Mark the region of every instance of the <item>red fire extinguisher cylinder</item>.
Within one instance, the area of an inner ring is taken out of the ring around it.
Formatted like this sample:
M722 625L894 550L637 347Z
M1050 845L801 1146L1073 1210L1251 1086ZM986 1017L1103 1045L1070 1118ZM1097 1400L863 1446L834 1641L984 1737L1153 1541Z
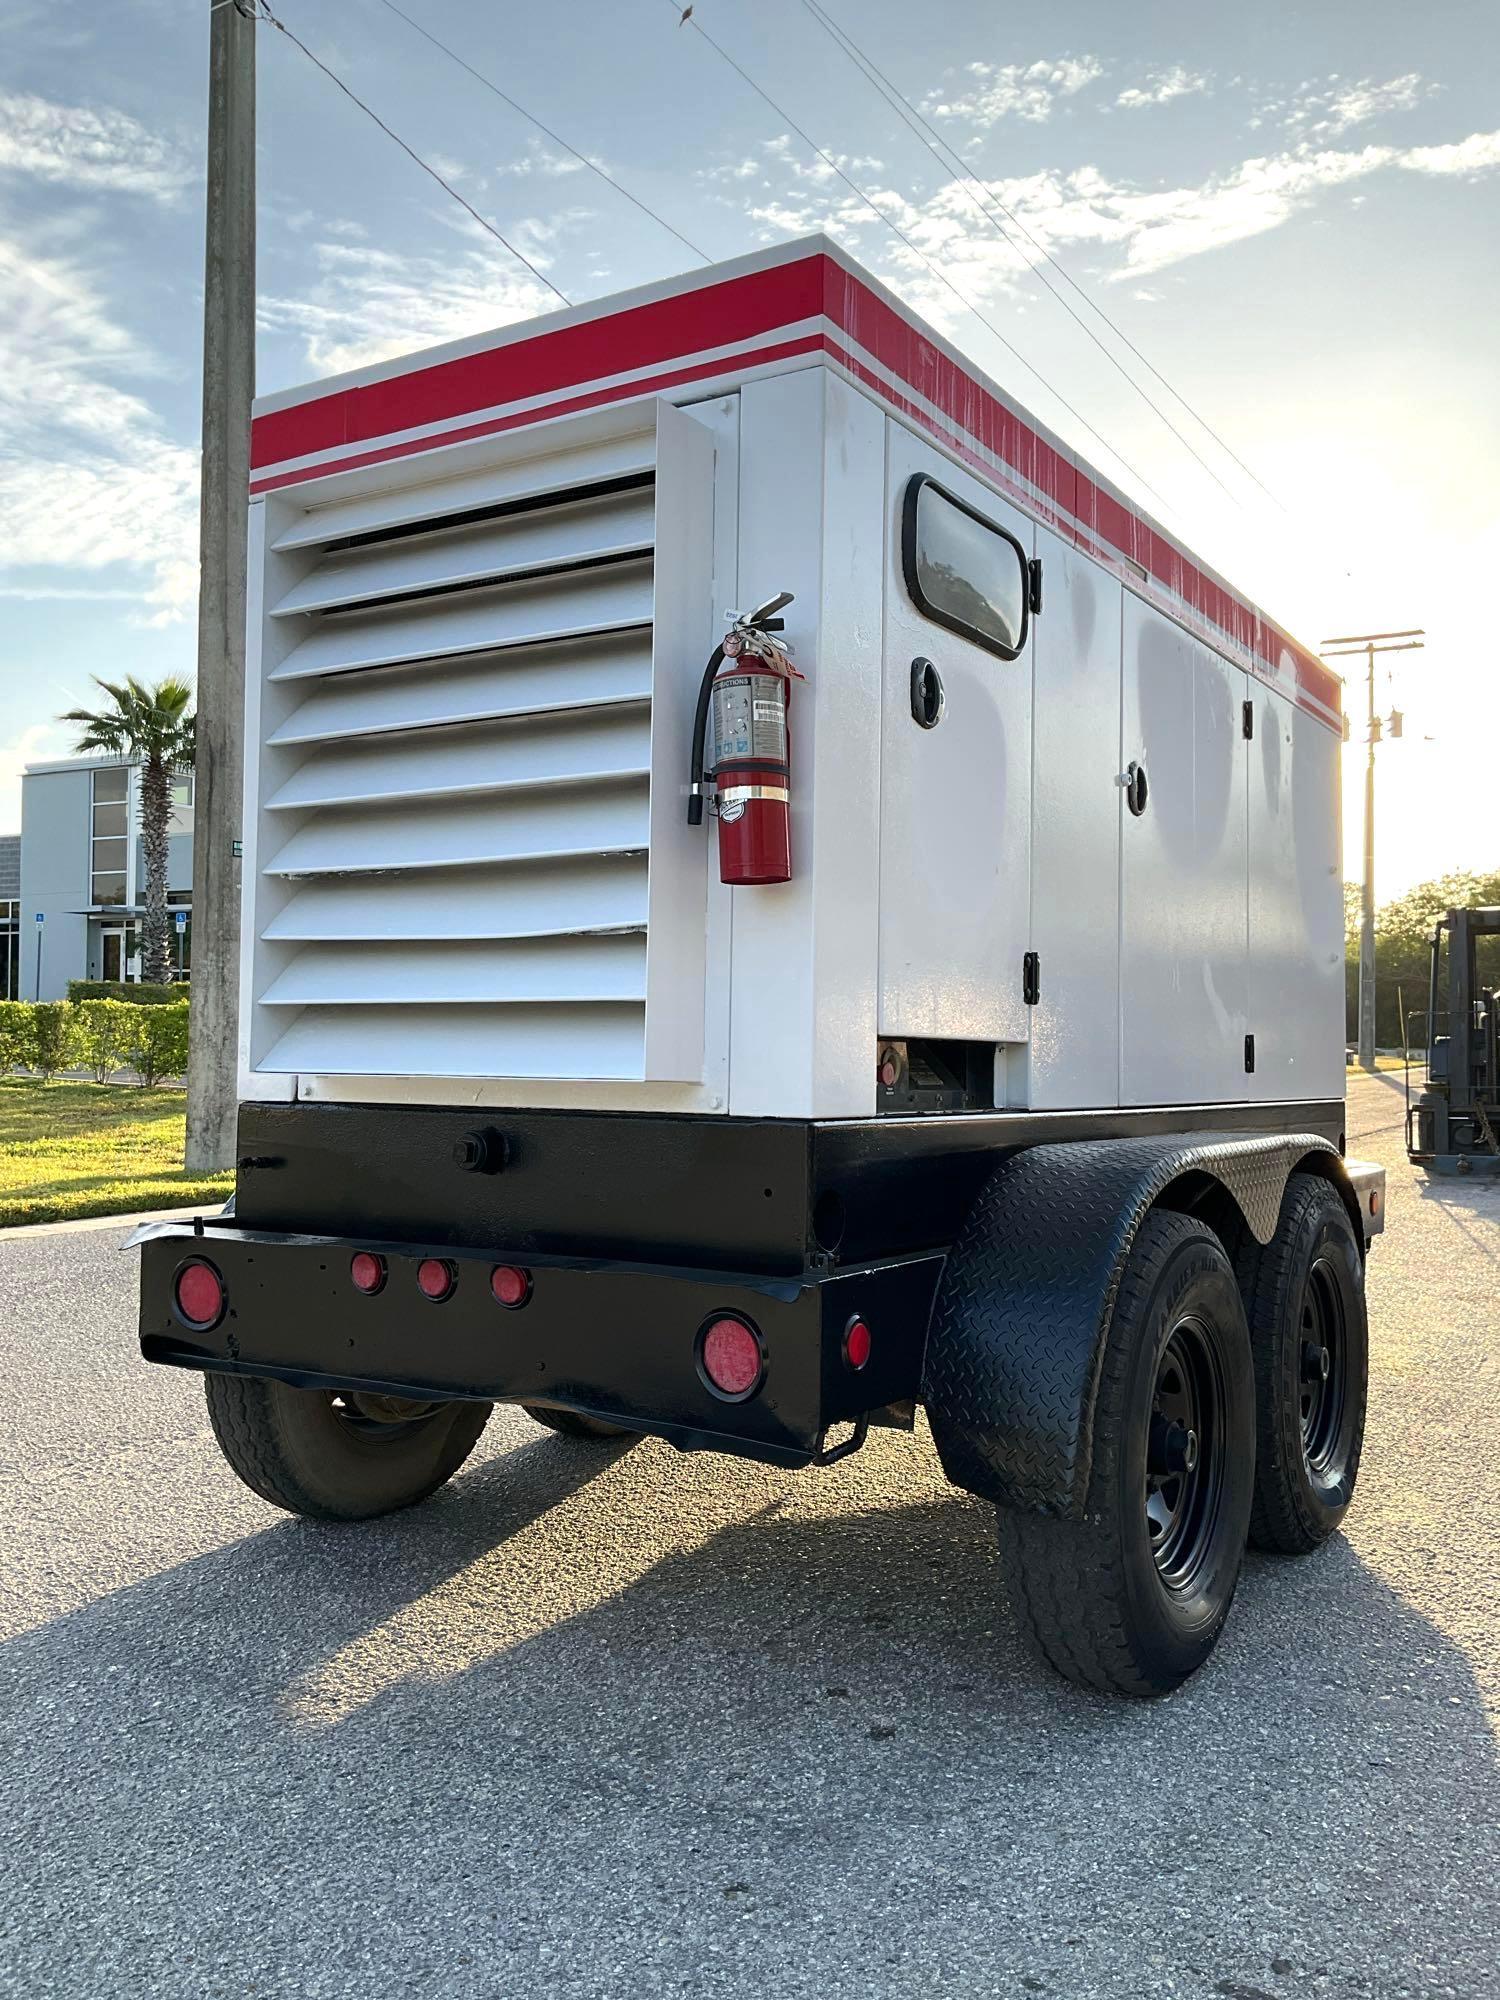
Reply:
M721 880L732 885L763 885L790 881L788 680L780 672L746 669L745 660L726 658L712 688L714 763Z

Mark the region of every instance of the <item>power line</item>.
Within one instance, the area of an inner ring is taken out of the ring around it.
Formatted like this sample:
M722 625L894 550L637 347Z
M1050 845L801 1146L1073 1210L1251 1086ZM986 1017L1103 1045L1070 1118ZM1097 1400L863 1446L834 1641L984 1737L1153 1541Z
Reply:
M573 303L523 252L482 215L432 166L403 139L334 71L325 64L271 10L266 0L260 0L260 17L278 30L425 173L466 210L472 218L566 306Z
M392 0L379 0L383 5L510 108L533 125L557 146L602 180L672 236L702 262L711 262L709 255L644 201L629 191L621 182L574 146L486 76L448 44L444 42Z
M892 83L843 28L814 0L801 2L845 50L932 151L953 179L967 183L972 198L994 206L1025 236L1065 282L1231 460L1282 513L1287 511L1283 502L1128 336L1025 222L980 180L917 107ZM1223 484L1190 443L1046 279L1044 274L1027 259L1031 269L1167 426L1219 484ZM1009 242L1011 237L991 215L991 224Z
M685 12L678 0L665 0L681 25L690 26L802 141L906 247L991 333L1013 355L1075 421L1130 473L1137 483L1167 508L1170 504L1155 486L1070 403L1002 332L990 317L949 278L911 238L835 160L809 136L730 53L699 23L690 6Z
M1222 491L1238 506L1243 503L1186 436L1137 381L1096 332L1050 282L1045 273L991 213L975 189L983 186L967 169L961 174L952 169L931 140L927 142L952 184L966 194L983 219L1018 256L1074 322ZM813 0L801 0L805 8L880 93L900 112L913 111L905 123L922 137L912 118L921 118L847 35Z

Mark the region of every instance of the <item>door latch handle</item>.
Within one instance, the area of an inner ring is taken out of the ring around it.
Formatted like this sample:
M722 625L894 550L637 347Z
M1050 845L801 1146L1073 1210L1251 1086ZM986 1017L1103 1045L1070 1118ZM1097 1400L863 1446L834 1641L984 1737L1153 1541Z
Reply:
M1132 815L1138 817L1145 811L1148 795L1148 785L1145 767L1133 760L1123 773L1118 774L1115 781L1118 786L1124 789L1126 796L1126 804Z

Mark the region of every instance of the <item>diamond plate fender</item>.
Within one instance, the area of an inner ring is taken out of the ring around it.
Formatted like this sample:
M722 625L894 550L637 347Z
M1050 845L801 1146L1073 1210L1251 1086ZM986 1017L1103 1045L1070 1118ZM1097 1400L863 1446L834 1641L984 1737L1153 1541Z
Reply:
M923 1398L944 1471L956 1486L1014 1508L1081 1518L1092 1464L1094 1410L1104 1339L1124 1265L1141 1221L1152 1206L1196 1207L1172 1195L1222 1189L1259 1243L1273 1236L1288 1175L1315 1154L1318 1169L1340 1178L1339 1154L1316 1135L1215 1134L1037 1145L1006 1157L980 1191L952 1248L935 1303L924 1364Z

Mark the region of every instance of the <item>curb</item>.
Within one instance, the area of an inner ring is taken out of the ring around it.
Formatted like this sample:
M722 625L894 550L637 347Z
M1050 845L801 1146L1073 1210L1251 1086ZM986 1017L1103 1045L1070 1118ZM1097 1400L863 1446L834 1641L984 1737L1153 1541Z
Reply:
M185 1218L195 1214L217 1214L220 1204L199 1202L191 1205L32 1224L19 1224L0 1228L0 1244L15 1238L43 1236L118 1228L123 1230L144 1222Z

